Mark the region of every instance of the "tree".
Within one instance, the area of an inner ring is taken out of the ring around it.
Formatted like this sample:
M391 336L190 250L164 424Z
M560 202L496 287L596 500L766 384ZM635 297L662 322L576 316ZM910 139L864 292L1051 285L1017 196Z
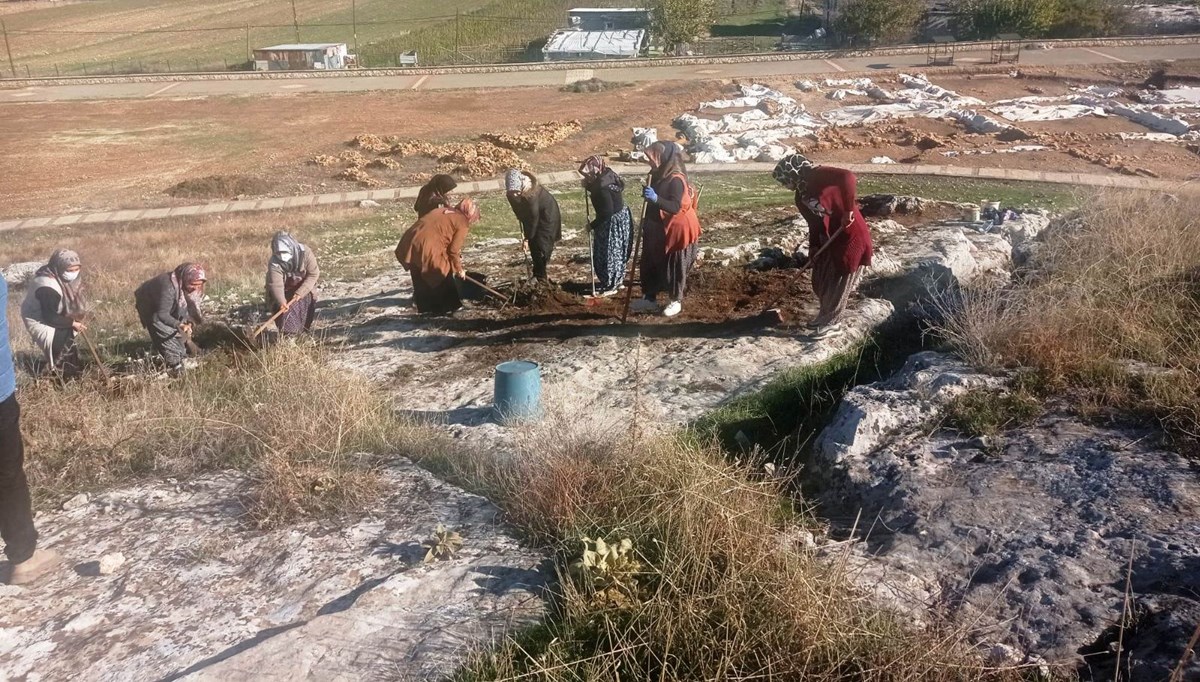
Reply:
M1120 35L1128 25L1130 17L1129 8L1119 0L1057 0L1059 12L1058 18L1048 31L1049 36L1057 38L1078 38Z
M653 29L655 34L669 49L695 40L708 32L716 21L716 0L658 0L653 13Z
M851 0L842 8L832 27L840 42L861 45L907 42L914 36L918 24L924 16L926 8L926 0Z
M958 0L956 7L958 14L960 36L984 39L989 39L1005 33L1015 33L1025 37L1042 37L1059 21L1061 14L1059 0Z

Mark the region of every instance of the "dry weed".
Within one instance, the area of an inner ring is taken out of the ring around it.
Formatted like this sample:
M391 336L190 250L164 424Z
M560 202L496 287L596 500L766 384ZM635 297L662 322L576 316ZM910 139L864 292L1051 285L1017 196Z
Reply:
M249 355L210 357L200 368L179 381L166 381L148 374L123 378L113 385L91 377L59 386L47 380L24 383L19 391L24 413L22 424L28 447L26 467L34 493L41 501L65 497L82 490L114 485L144 476L190 476L205 471L232 468L249 473L247 512L259 525L277 525L304 515L326 515L360 507L376 493L375 455L392 454L409 433L382 396L369 385L329 365L317 347L295 346Z
M1200 227L1190 201L1153 193L1109 191L1086 202L1084 208L1051 227L1038 244L1033 266L1013 286L965 292L940 330L970 360L982 366L1008 365L1035 368L1048 383L1080 390L1094 405L1149 411L1178 433L1195 437L1200 431Z
M788 509L782 482L763 475L759 465L730 463L719 449L682 442L670 436L631 439L628 415L580 415L560 410L524 430L509 456L443 452L438 462L485 491L504 508L510 520L555 551L562 582L554 619L543 629L479 655L456 678L462 680L709 680L756 679L959 680L1010 677L1008 672L987 672L967 651L958 636L916 632L851 589L836 564L780 540L803 520ZM598 590L591 580L579 580L568 568L579 555L583 537L633 541L637 572L622 578L622 590Z

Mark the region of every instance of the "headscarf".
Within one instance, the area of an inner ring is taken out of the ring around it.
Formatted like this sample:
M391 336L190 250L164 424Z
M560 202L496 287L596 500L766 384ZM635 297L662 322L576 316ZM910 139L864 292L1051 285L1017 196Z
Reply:
M584 178L594 179L599 178L607 168L605 161L599 155L593 155L584 160L580 165L578 171Z
M772 173L773 178L786 188L798 191L803 189L811 172L817 165L801 154L791 154L778 162Z
M645 153L648 159L653 166L652 175L652 182L656 183L675 174L687 174L682 158L682 151L676 143L669 141L661 141L655 143L646 149Z
M532 180L528 175L517 169L511 169L507 172L505 181L506 191L510 192L515 191L523 193L532 189L533 184Z
M279 266L284 274L294 274L299 272L303 266L305 247L287 232L279 230L272 238L271 242L272 250L271 263ZM284 251L291 253L291 260L285 261L279 258L279 254Z
M176 268L171 275L172 283L177 289L178 302L181 309L187 307L190 303L198 309L199 304L203 297L203 285L208 280L202 264L191 262L185 262ZM190 283L200 281L202 285L196 292L189 294L185 293L185 286Z
M457 182L452 176L445 174L438 174L433 176L427 185L436 193L444 196L457 188Z
M457 205L454 210L466 216L469 224L473 224L477 222L481 219L481 212L476 202L471 197L464 197Z
M52 253L47 264L39 268L35 275L39 277L52 277L57 281L62 292L66 311L68 314L82 311L84 305L82 295L82 281L78 278L69 282L65 280L63 276L70 267L81 264L81 260L77 252L63 248L59 248Z

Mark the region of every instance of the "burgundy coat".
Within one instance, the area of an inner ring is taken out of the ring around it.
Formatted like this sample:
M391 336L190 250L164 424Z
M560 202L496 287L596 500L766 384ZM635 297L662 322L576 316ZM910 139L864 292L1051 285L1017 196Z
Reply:
M857 206L856 197L856 176L849 171L832 167L820 166L813 173L804 190L797 192L795 198L798 209L809 225L809 256L815 255L846 220L849 213L853 216L851 224L822 255L821 259L837 263L840 274L849 274L861 267L872 264L873 246L869 229Z

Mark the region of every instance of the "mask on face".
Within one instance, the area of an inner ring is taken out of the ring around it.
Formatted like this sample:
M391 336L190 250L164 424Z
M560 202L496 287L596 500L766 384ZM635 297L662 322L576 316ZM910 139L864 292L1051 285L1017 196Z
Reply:
M76 280L80 275L80 271L66 271L61 276L62 280L66 282L72 282Z
M291 262L293 258L293 254L289 251L287 252L283 252L277 253L277 256L280 261L286 263Z

